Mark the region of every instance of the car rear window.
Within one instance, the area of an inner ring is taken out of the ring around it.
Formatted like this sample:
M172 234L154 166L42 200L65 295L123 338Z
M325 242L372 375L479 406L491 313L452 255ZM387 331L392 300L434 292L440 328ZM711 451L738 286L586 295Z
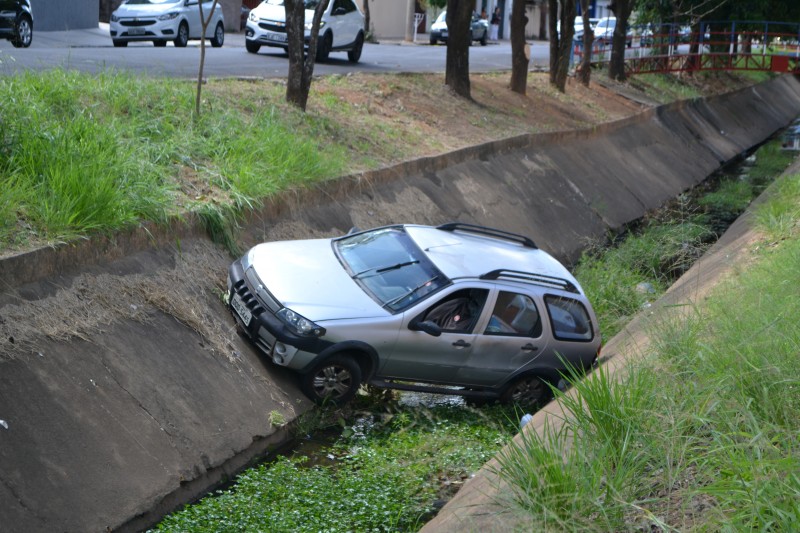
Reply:
M552 295L546 295L545 302L552 327L554 337L561 340L580 341L590 341L593 337L592 325L587 310L581 302L567 297Z

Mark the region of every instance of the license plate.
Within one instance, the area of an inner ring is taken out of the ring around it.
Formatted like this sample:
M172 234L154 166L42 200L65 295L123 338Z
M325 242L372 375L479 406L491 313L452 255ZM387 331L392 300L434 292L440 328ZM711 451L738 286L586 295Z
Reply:
M248 326L252 319L252 314L246 306L238 294L234 293L234 294L231 300L231 305L241 319L245 326Z
M145 33L145 29L143 28L131 28L127 31L129 35L144 35Z
M286 42L287 38L286 34L278 33L267 33L265 36L267 40L269 40L277 42Z

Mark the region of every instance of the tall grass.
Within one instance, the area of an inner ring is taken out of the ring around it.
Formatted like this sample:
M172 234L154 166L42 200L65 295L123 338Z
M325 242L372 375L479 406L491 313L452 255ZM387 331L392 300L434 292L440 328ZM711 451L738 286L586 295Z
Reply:
M273 103L263 101L251 112L221 103L219 97L207 96L206 106L226 110L207 114L193 122L191 115L193 92L192 84L168 80L151 80L122 73L106 72L93 76L57 70L34 74L29 73L0 78L0 246L27 238L46 240L68 239L94 232L115 230L145 220L161 221L182 211L213 201L233 208L233 212L255 205L256 201L293 185L338 175L344 164L343 152L316 135L312 119L298 125L304 118L275 111ZM190 186L215 191L212 199L192 193Z
M680 307L663 313L653 327L652 353L642 354L628 372L612 380L602 368L583 380L572 378L576 396L562 396L566 422L563 427L546 431L543 436L525 433L521 442L502 455L500 473L511 485L514 494L513 507L535 526L566 531L682 530L727 531L753 530L792 531L800 519L800 358L800 332L796 317L800 315L800 220L798 176L790 176L776 186L777 195L758 209L767 224L780 217L781 246L764 248L753 266L719 286L701 307ZM557 520L547 518L560 509ZM572 493L559 489L569 485Z

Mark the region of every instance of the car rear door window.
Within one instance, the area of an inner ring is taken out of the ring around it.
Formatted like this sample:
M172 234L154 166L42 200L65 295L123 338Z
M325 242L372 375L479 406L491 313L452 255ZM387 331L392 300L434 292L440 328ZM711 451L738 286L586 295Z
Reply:
M493 311L485 331L487 335L522 336L536 338L541 335L542 329L540 314L533 300L527 295L506 291L500 291L497 297Z
M562 296L546 295L545 302L552 327L554 337L561 340L580 341L590 341L593 337L591 322L587 311L583 304L576 300Z

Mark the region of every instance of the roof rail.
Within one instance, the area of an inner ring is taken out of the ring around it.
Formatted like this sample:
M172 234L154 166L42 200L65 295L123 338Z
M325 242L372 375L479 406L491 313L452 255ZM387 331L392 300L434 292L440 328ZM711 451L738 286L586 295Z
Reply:
M506 240L518 243L526 247L534 249L538 249L533 240L525 236L509 232L503 230L465 223L457 222L452 222L445 224L436 227L436 229L453 232L458 231L473 233Z
M489 280L505 279L525 282L542 286L556 288L577 294L581 294L578 288L569 280L562 278L540 274L506 269L498 269L486 273L480 276L480 279Z

